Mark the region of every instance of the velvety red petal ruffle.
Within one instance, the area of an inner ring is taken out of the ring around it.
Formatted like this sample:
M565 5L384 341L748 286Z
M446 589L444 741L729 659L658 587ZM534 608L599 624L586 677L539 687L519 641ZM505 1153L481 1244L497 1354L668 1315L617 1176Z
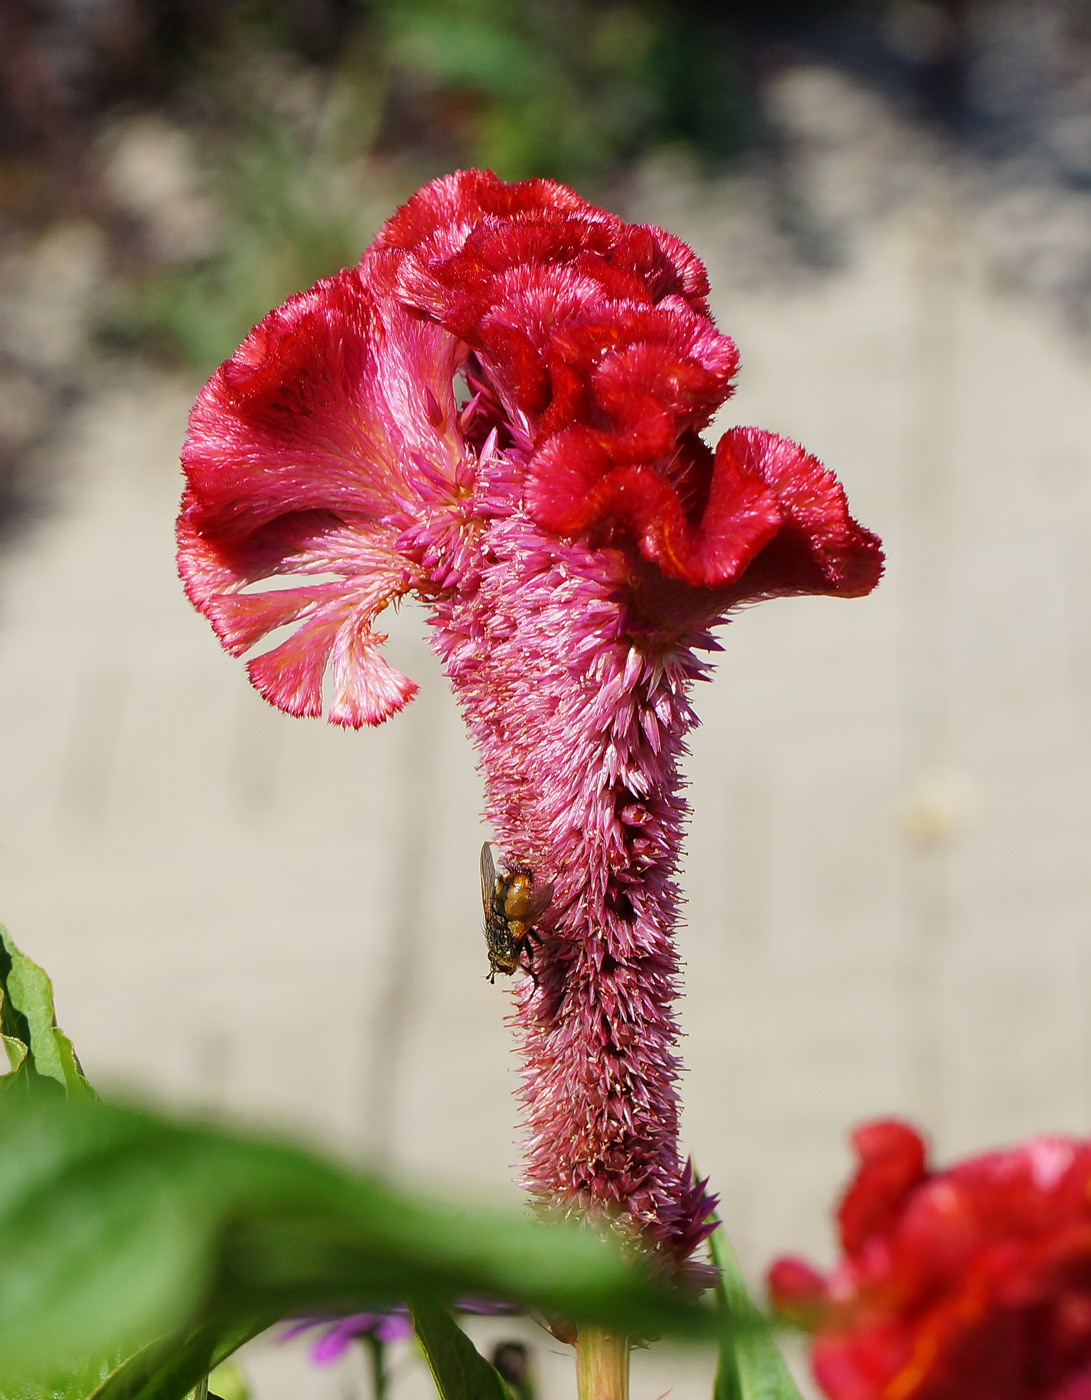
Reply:
M853 1135L861 1166L838 1211L845 1258L826 1278L795 1258L776 1261L768 1277L773 1304L817 1335L811 1356L816 1376L830 1400L1066 1400L1083 1395L1091 1372L1091 1142L1046 1136L939 1171L926 1170L923 1140L909 1125L890 1120L867 1125Z
M549 180L506 184L486 172L461 172L428 185L392 217L361 262L271 311L200 392L182 456L188 482L179 525L179 565L189 595L230 650L243 653L280 628L294 626L296 635L250 663L250 677L269 701L299 715L322 712L324 676L334 676L328 717L340 723L377 722L405 702L413 687L383 664L370 623L379 608L409 589L446 588L482 521L523 509L545 534L633 549L673 580L707 593L708 618L755 598L795 593L864 594L877 582L883 562L878 539L853 521L837 480L799 446L757 429L732 429L712 453L699 435L731 392L738 351L710 320L704 269L686 245L658 228L630 225ZM306 585L283 593L255 586L284 573L303 575ZM463 370L471 387L470 403L456 404L454 377Z

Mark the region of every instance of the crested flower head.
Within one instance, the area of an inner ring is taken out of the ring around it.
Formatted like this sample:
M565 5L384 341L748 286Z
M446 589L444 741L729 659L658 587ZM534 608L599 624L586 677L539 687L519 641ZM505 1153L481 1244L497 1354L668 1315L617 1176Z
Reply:
M818 1381L831 1400L1088 1400L1091 1395L1091 1142L1062 1137L1041 1137L940 1170L928 1169L923 1139L904 1123L888 1121L869 1124L853 1134L860 1165L837 1213L844 1259L826 1278L793 1257L776 1261L769 1274L773 1304L813 1332L812 1363Z
M524 951L535 975L517 993L528 1145L527 1183L544 1207L607 1222L669 1264L681 1264L708 1230L709 1200L678 1155L674 1043L676 868L684 812L677 763L692 716L687 691L702 669L693 648L714 646L707 629L740 603L788 593L866 594L882 572L878 540L854 522L835 478L798 445L755 428L732 428L711 448L701 434L731 392L738 352L710 318L704 267L682 242L659 228L630 225L549 180L505 184L489 173L462 172L427 185L387 222L359 263L272 311L200 393L183 454L187 485L179 525L179 563L187 591L232 654L245 654L278 628L291 634L247 663L252 683L274 706L348 726L379 723L403 706L416 687L383 659L377 621L384 607L410 593L427 604L433 639L477 747L486 783L486 809L506 858L554 887L554 899ZM290 586L262 586L282 574Z

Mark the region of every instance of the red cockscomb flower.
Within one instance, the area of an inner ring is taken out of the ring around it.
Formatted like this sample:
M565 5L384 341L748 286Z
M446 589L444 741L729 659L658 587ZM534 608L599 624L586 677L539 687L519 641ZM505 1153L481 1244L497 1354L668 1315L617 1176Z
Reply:
M769 1272L773 1304L816 1334L811 1363L820 1385L831 1400L1091 1400L1091 1142L1043 1136L1012 1149L974 1158L942 1171L927 1170L924 1144L915 1130L894 1120L861 1127L852 1137L862 1164L837 1213L845 1258L826 1279L798 1259L779 1259Z
M714 647L708 629L738 603L786 593L867 594L882 572L878 540L851 520L838 482L799 446L757 429L731 429L713 451L699 435L731 391L737 349L711 322L704 268L684 244L658 228L630 225L549 180L510 183L471 170L426 186L386 224L360 263L272 311L206 385L193 411L183 459L188 483L179 524L180 568L189 595L233 654L246 652L277 627L294 626L290 639L248 662L253 685L280 709L352 726L381 722L404 704L416 688L383 660L374 622L386 604L412 592L428 605L433 639L477 747L486 786L486 810L504 854L556 889L533 955L535 976L515 989L523 1056L529 1187L542 1206L610 1223L670 1266L681 1266L708 1231L709 1199L677 1152L675 876L684 810L677 763L693 718L687 691L703 669L693 649ZM254 586L283 573L300 579L289 589Z

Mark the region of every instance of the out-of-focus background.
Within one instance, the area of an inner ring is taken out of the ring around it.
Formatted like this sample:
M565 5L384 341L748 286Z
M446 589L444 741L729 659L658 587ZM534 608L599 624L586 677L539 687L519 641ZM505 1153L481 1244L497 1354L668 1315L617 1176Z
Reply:
M0 21L0 910L16 940L54 976L60 1016L95 1083L286 1129L411 1178L513 1199L518 1146L504 986L486 983L476 867L482 794L469 747L414 609L392 623L391 660L423 685L411 708L378 731L350 735L269 709L183 600L171 559L179 442L196 387L270 305L356 257L383 218L423 180L463 164L560 177L628 218L661 223L691 242L709 265L718 320L742 348L740 388L722 416L797 437L841 475L857 516L888 542L888 576L867 601L783 600L744 613L727 630L715 680L696 697L705 724L693 744L685 998L686 1144L722 1195L726 1225L753 1279L779 1250L832 1259L829 1208L849 1168L846 1132L869 1115L910 1114L947 1158L1046 1130L1088 1132L1091 1092L1091 13L1090 0L894 0L861 4L763 0L2 0ZM320 1372L294 1347L260 1343L244 1361L257 1400L367 1394L360 1362ZM710 1362L654 1352L637 1364L633 1400L702 1393ZM545 1399L569 1393L564 1348L528 1330ZM419 1371L400 1358L400 1394L426 1394Z

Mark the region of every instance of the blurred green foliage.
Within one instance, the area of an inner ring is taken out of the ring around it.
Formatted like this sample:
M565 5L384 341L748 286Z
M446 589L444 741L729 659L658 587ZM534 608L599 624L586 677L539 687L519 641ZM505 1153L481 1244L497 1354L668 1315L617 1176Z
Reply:
M696 1340L733 1334L737 1324L662 1284L602 1239L575 1226L535 1224L521 1213L449 1202L400 1183L356 1172L285 1143L138 1110L37 1093L0 1099L0 1395L49 1394L23 1387L55 1383L65 1400L87 1397L88 1375L94 1379L93 1400L179 1400L244 1343L291 1313L336 1316L410 1301L416 1330L446 1400L500 1400L504 1386L443 1309L458 1296L495 1296L547 1314L597 1322L645 1336L667 1333Z
M488 167L510 180L541 174L584 186L604 177L618 163L658 141L686 137L719 156L737 149L741 132L738 76L727 26L702 22L683 7L646 0L612 3L590 0L371 0L371 10L379 20L391 69L430 89L431 97L447 98L455 135L470 164Z
M267 120L250 124L245 133L216 144L209 160L208 185L223 215L223 236L215 254L194 264L158 269L132 283L108 326L112 337L126 341L150 339L204 372L228 356L256 322L288 295L357 260L371 233L358 210L346 209L332 196L336 173L286 127Z
M422 1297L410 1302L410 1312L415 1333L431 1372L439 1400L513 1400L512 1393L493 1365L480 1355L474 1344L453 1319L450 1311L434 1299Z
M105 328L109 340L150 344L205 373L226 357L270 307L357 259L401 188L388 193L388 182L376 177L369 162L380 118L385 82L367 34L326 67L305 64L279 43L280 35L261 12L237 20L224 44L195 65L178 102L178 118L194 139L200 185L219 215L211 249L200 257L138 269L125 285Z
M730 1318L735 1325L725 1330L720 1340L718 1363L712 1400L804 1400L778 1348L772 1332L751 1301L734 1252L721 1226L709 1239L710 1260L718 1272L714 1292L717 1313L726 1323Z
M331 58L319 64L293 53L273 8L256 3L236 8L213 48L191 54L176 104L178 118L197 138L201 181L221 214L217 245L198 259L140 267L128 280L106 327L108 337L126 344L153 344L205 373L226 357L267 309L358 258L384 215L423 181L459 166L489 167L510 180L536 175L559 178L593 197L624 164L657 145L685 142L710 159L728 158L743 146L746 105L733 31L718 12L645 0L355 0L354 20Z
M221 1400L249 1400L249 1391L244 1374L237 1361L228 1360L216 1367L208 1377L207 1391Z
M459 1296L494 1296L578 1320L585 1318L647 1335L669 1332L692 1338L734 1337L735 1314L718 1316L665 1285L605 1241L572 1225L539 1225L516 1213L432 1198L404 1183L357 1172L286 1143L98 1101L56 1022L50 980L0 929L0 1023L10 1067L0 1084L0 1396L9 1400L199 1400L214 1369L222 1400L246 1400L240 1376L223 1365L241 1345L289 1314L336 1315L409 1301L415 1329L443 1400L504 1400L505 1383L457 1326L445 1305Z

